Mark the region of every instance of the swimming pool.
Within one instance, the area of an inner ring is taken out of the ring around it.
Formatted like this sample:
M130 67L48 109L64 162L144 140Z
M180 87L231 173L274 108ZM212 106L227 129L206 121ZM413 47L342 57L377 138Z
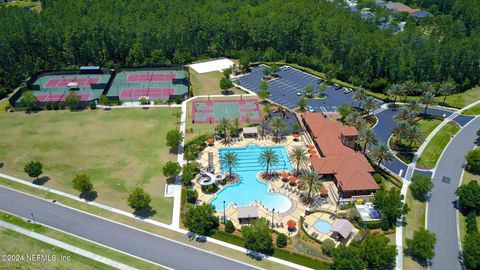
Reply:
M324 233L329 233L331 229L331 224L325 221L321 220L315 222L314 226L319 232Z
M273 150L279 156L279 163L276 165L271 165L269 170L291 170L292 166L287 152L285 146L278 146L262 147L255 145L249 145L243 148L221 148L218 153L221 156L228 152L233 152L237 154L239 159L239 167L232 170L240 176L240 181L236 184L228 186L217 193L215 197L210 203L215 206L217 211L223 211L223 200L227 209L230 204L234 203L239 206L249 205L253 202L258 201L262 202L264 206L270 210L275 207L275 212L285 212L290 209L292 204L289 198L282 194L272 193L268 192L269 185L260 181L257 177L258 172L265 170L258 160L261 152L267 149ZM222 171L228 172L228 168L221 163Z

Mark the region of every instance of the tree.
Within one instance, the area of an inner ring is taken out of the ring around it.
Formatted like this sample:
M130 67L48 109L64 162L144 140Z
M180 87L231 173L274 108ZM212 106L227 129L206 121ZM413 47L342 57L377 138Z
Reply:
M375 207L379 210L383 217L387 219L389 223L390 227L392 227L400 217L408 212L408 207L405 207L404 203L402 202L399 189L392 188L388 191L386 188L382 188L376 191L374 195L373 203Z
M166 137L166 145L172 149L172 150L176 150L178 148L180 144L183 140L183 135L181 131L174 129L176 130L171 130L167 132Z
M222 71L224 77L228 79L232 73L233 71L233 69L231 68L226 68L228 69L224 69L223 72Z
M265 67L262 71L265 76L267 77L271 75L272 74L272 70L271 67Z
M413 238L409 239L406 239L406 244L405 253L412 258L417 261L425 265L430 260L435 256L434 247L435 249L436 239L435 234L423 228L421 228L414 232Z
M238 154L234 152L229 152L222 154L220 158L220 161L222 165L227 167L229 171L229 175L230 179L233 177L232 172L232 168L237 168L239 165L240 161L238 157Z
M67 96L65 101L66 101L67 106L71 109L77 109L79 106L80 102L80 98L75 91L70 91Z
M352 99L355 101L359 102L359 106L358 107L362 108L362 104L365 100L367 98L367 94L364 88L360 86L354 92L352 96Z
M274 137L276 141L279 141L279 138L280 132L287 130L288 127L287 126L284 120L280 117L276 117L270 122L269 126L274 132Z
M272 165L277 165L279 162L279 158L278 154L271 149L267 149L262 151L258 160L261 165L262 166L266 166L266 173L268 176L269 172L269 167Z
M466 270L476 270L480 269L480 233L475 233L469 234L464 238L463 245L463 249L462 253L463 257L463 263L465 267Z
M412 100L408 102L406 107L410 114L414 116L420 113L421 111L421 107L418 101L416 100Z
M27 91L23 93L21 100L21 105L27 108L27 111L31 110L33 107L38 101L37 97L33 94L33 91Z
M367 265L363 259L362 250L358 247L351 245L348 247L342 244L343 245L338 246L333 253L333 263L331 266L331 270L352 270L365 269Z
M370 96L369 96L364 99L364 109L365 109L367 113L367 118L377 107L377 106L376 102L374 98Z
M235 230L235 228L233 222L231 220L227 220L225 223L225 232L229 233L233 233Z
M389 98L393 98L393 103L395 104L398 97L401 96L402 96L402 89L400 85L396 84L392 84L389 88L386 89L385 93Z
M139 102L141 105L145 105L149 104L149 100L145 97L140 97Z
M368 235L362 243L361 248L363 252L363 258L367 265L367 269L391 269L395 264L395 260L397 253L396 247L393 245L389 245L389 239L384 236L374 236Z
M106 106L109 105L109 100L107 96L105 95L101 95L99 99L99 103L102 105Z
M178 176L181 170L181 167L178 162L172 161L168 161L162 168L163 175L168 178L172 178Z
M325 93L325 91L328 87L328 85L324 83L320 83L318 86L318 90L320 97L324 97L325 95L324 91Z
M446 100L447 96L452 94L455 90L455 83L451 81L449 81L441 84L437 92L438 94L439 95L444 97L443 100L442 104L446 104Z
M227 130L229 129L230 125L230 121L226 118L221 118L217 126L217 129L220 130L220 131L224 138L224 141L226 144L227 140Z
M428 193L430 192L433 187L433 182L429 176L423 174L417 173L415 173L412 178L412 182L409 188L414 198L420 201L426 201Z
M286 235L282 233L281 233L279 234L278 235L276 241L276 246L280 248L282 248L286 247L288 243L288 239Z
M306 149L298 146L295 147L294 146L290 152L290 156L292 161L296 166L296 171L299 175L300 171L300 166L302 166L308 164L309 160L309 158L308 153Z
M228 79L224 77L223 76L220 80L219 85L222 90L223 91L227 91L233 87L233 82Z
M195 204L198 198L198 194L197 190L189 188L187 189L186 190L186 199L188 203Z
M302 112L303 110L304 112L306 105L307 107L307 99L305 95L302 95L297 104Z
M415 118L415 116L412 112L412 111L405 107L401 107L397 112L394 117L394 118L398 125L400 121L405 121L409 123L413 123Z
M258 94L259 98L263 100L262 101L268 98L270 94L268 91L269 85L267 81L261 80L260 84L259 85L260 92Z
M367 148L371 145L372 145L376 144L377 140L375 135L371 129L366 128L361 130L357 139L357 140L360 145L361 145L363 153L365 153Z
M480 213L480 187L477 181L472 181L467 184L463 184L457 189L455 193L458 197L458 201L460 209L464 215L468 215L470 213L476 213L476 214Z
M347 117L351 115L351 114L355 112L355 108L352 105L348 104L344 104L340 106L338 110L341 117L340 119L342 122L346 122Z
M305 89L306 95L309 97L311 97L314 91L314 88L310 85L308 85Z
M332 255L335 250L335 242L332 240L327 238L327 239L322 242L322 250L323 254L327 255L328 256L332 256Z
M139 187L136 187L131 193L128 198L128 205L132 208L137 212L142 212L146 211L150 208L151 196L147 193L145 192L143 188Z
M30 177L38 179L38 175L39 177L43 172L43 166L41 162L39 161L30 161L24 166L24 170Z
M301 128L300 124L296 123L294 123L291 127L294 133L298 134L298 133L301 129Z
M417 144L422 142L424 138L423 135L423 134L419 126L415 125L411 125L410 127L404 135L404 139L406 139L409 143L409 148L411 148L413 144Z
M245 241L243 246L247 249L268 254L272 252L273 248L271 231L268 220L264 218L260 218L252 221L250 226L243 226L241 231L243 237Z
M182 111L180 110L175 110L173 114L172 114L175 118L176 116L177 122L177 124L180 124L180 119L182 115Z
M369 154L372 159L377 161L377 166L380 167L380 164L384 161L388 162L392 162L394 159L394 157L387 146L383 144L373 145L371 152L370 150Z
M434 104L435 102L435 95L431 92L425 92L421 99L421 103L423 103L425 107L424 110L424 115L427 115L427 110L429 106Z
M72 181L74 189L75 189L81 193L81 196L90 192L93 191L93 186L90 180L90 177L86 174L82 173L75 176Z
M239 58L239 64L242 71L245 71L250 68L250 64L251 60L249 56L245 55L244 55Z
M476 148L468 152L466 156L467 166L466 165L467 170L474 172L480 170L480 148Z
M187 210L185 220L185 224L188 229L192 232L199 235L203 235L207 236L212 234L217 227L218 229L219 223L218 219L215 215L215 208L212 204L204 204L197 206L190 206Z
M312 202L312 192L316 193L320 191L323 187L323 184L320 177L316 171L312 170L301 176L301 179L305 182L304 187L307 191L307 202L310 203Z

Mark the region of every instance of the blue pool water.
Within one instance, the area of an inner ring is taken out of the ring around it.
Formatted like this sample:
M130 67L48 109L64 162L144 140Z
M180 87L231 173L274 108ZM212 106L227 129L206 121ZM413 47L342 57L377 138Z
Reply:
M322 233L329 233L331 229L331 224L325 221L321 220L318 220L314 225L315 228Z
M269 170L291 170L292 166L287 152L285 146L261 147L254 145L249 145L243 148L223 148L219 150L219 155L221 156L228 152L233 152L237 153L239 160L239 166L232 170L240 176L240 181L236 184L228 186L216 194L216 196L210 203L215 206L217 211L223 211L223 200L227 209L230 204L234 203L239 206L248 205L255 201L261 201L264 206L270 210L275 207L275 211L284 212L290 209L291 205L290 199L282 194L272 193L268 193L269 185L257 179L257 173L266 169L261 165L258 159L263 150L270 149L274 151L279 156L279 164L270 166ZM228 168L222 164L222 172L228 172Z

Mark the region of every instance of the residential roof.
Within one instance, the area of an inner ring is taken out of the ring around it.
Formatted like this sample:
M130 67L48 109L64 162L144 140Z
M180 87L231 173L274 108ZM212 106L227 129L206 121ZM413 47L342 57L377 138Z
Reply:
M414 12L410 14L413 17L418 20L418 19L422 19L427 17L431 17L434 15L432 14L431 13L427 11L420 10L415 12Z
M258 132L258 128L256 127L244 127L243 129L243 133L246 134L257 134Z
M354 227L348 220L344 219L337 219L333 224L331 230L340 234L343 238L347 238L350 234L352 231Z
M346 126L339 122L330 120L326 118L320 113L306 113L302 116L309 127L314 140L316 141L321 151L322 157L311 157L311 163L314 169L320 174L334 174L337 181L343 191L366 190L375 190L379 188L371 174L374 170L364 155L343 144L341 140L341 135L344 134L354 135L358 134L357 130L353 127Z
M385 6L387 9L394 10L398 12L406 12L410 14L421 10L418 9L413 9L410 7L402 3L398 2L388 2Z
M242 218L257 218L259 217L258 212L258 208L255 206L239 206L237 209L237 215L239 219Z

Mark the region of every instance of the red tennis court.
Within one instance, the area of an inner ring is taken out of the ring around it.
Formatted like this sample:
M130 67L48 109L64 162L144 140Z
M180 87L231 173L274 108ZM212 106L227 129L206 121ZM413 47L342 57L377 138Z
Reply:
M119 96L121 100L136 99L137 99L144 96L146 97L153 98L164 98L168 99L170 96L175 94L175 88L129 88L125 89L122 89Z
M65 101L68 95L68 92L64 92L66 93L52 94L40 94L36 95L38 101L41 102L56 102ZM77 97L78 95L80 97L80 101L88 101L91 94L92 93L77 93Z
M126 82L165 82L174 80L176 77L176 75L172 73L161 73L155 74L151 73L153 74L129 74L126 79Z
M46 84L45 83L44 88L64 88L68 87L68 84L73 82L78 84L78 87L84 87L89 86L93 84L98 84L100 80L100 78L53 78L48 80Z

